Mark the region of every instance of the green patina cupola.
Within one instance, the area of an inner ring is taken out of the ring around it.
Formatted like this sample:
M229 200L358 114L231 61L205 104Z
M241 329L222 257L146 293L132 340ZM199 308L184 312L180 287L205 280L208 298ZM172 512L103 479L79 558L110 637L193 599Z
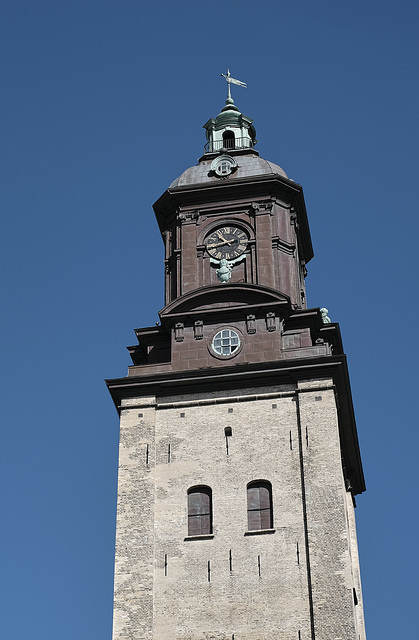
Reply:
M242 114L235 104L230 94L226 100L226 104L216 118L210 118L204 126L206 130L207 143L205 146L205 153L216 153L223 149L227 150L242 149L253 149L255 144L257 143L255 130L252 119Z

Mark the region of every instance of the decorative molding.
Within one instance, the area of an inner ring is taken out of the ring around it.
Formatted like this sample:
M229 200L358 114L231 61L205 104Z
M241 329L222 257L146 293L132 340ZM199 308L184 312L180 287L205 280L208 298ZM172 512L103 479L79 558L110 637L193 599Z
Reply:
M194 339L199 340L203 339L204 335L204 324L203 320L196 320L194 323Z
M273 203L278 205L283 208L288 210L292 208L291 202L282 200L277 197L273 197L272 200Z
M276 321L275 312L267 312L266 315L266 326L268 331L275 331L276 329Z
M277 236L272 237L272 248L278 250L280 250L288 255L295 255L296 245L294 244L289 243L281 239Z
M178 210L177 215L178 218L181 222L186 223L196 222L198 220L199 216L200 213L198 209L194 209L196 210L185 211L187 212L182 212Z
M248 314L246 317L247 332L248 334L252 334L256 333L256 325L255 320L256 322L256 316L253 314Z
M336 390L335 384L329 385L299 389L297 388L292 390L246 395L222 397L213 397L206 399L165 403L159 403L156 401L148 403L137 403L130 405L118 405L118 410L125 412L125 411L149 408L154 408L157 410L168 410L177 409L200 406L207 406L225 404L230 404L234 402L253 402L256 400L265 400L295 397L298 394L309 393L332 390Z
M268 201L256 202L252 202L251 206L255 214L258 215L264 214L268 211L272 216L273 214L273 205L274 203L270 200Z
M296 212L294 207L292 206L290 209L290 221L291 225L294 225L297 231L299 229L299 225Z
M184 323L180 322L179 322L175 324L175 341L178 342L182 342L184 339Z

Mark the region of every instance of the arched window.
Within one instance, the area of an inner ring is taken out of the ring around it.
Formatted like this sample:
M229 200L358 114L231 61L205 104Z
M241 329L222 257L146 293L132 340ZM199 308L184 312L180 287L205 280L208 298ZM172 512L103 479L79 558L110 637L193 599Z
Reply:
M229 149L234 149L235 147L235 139L234 132L230 130L223 132L223 144L224 148Z
M204 486L198 486L188 490L188 536L201 535L205 535L212 534L212 492L210 487Z
M248 484L247 489L247 499L248 531L270 529L273 527L272 498L272 490L271 483L267 481L256 481Z

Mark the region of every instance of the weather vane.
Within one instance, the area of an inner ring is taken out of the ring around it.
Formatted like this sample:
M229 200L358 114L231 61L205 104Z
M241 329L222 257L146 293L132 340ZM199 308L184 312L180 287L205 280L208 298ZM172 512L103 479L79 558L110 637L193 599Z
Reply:
M230 88L231 84L234 84L240 86L244 88L248 88L246 83L231 77L229 69L228 68L227 74L220 74L226 79L228 86L228 100L232 100L231 96L231 92Z

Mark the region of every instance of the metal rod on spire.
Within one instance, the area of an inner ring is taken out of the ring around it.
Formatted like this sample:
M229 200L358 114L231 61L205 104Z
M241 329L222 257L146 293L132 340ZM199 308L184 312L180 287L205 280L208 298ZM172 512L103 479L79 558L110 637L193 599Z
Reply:
M231 95L231 84L234 84L240 86L244 88L248 88L246 83L231 77L229 69L228 68L227 74L220 74L226 79L228 86L228 96L227 100L229 101L232 100Z

